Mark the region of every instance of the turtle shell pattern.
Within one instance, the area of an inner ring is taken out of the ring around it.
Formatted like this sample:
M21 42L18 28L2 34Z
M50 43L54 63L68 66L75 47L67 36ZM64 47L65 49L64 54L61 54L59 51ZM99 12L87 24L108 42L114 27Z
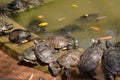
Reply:
M69 40L67 37L60 35L54 35L56 36L51 36L47 39L48 43L56 49L59 49L67 47L70 42L70 38Z
M56 53L55 49L47 44L47 43L43 41L44 42L40 42L36 47L35 45L35 54L37 58L41 61L45 63L50 63L54 61L56 61L55 53Z
M95 69L99 63L102 57L103 53L102 48L99 47L99 45L94 45L94 42L89 48L84 51L80 58L79 67L81 71L88 72Z
M79 58L81 54L80 53L78 50L68 50L66 54L65 54L59 58L58 59L58 63L62 66L66 68L68 68L73 67L78 65Z
M111 47L109 48L105 51L104 58L103 57L104 61L104 65L105 69L114 74L115 75L120 75L120 48L118 47Z

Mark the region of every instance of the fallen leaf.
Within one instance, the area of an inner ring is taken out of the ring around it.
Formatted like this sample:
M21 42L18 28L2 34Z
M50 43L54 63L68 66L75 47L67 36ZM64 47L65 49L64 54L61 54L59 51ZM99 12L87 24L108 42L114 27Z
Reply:
M78 7L78 5L74 4L73 3L72 7Z
M42 18L44 18L44 16L40 15L37 17L41 19Z
M48 22L43 22L39 24L40 27L44 27L48 25Z
M102 30L98 27L94 26L89 28L92 28L90 29L97 30Z

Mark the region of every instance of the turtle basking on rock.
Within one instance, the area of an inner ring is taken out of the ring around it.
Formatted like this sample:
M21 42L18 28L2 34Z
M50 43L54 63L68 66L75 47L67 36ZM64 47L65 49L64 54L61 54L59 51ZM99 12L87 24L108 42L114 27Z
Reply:
M21 29L15 29L11 32L10 32L8 37L9 41L11 41L13 43L18 43L16 44L20 45L27 42L31 40L32 36L32 35L29 31Z
M120 76L120 47L113 46L109 41L106 41L106 48L108 49L106 49L103 57L104 67L106 71L106 80L115 80L116 76Z
M6 22L2 20L0 20L0 33L5 33L5 31L9 31L9 30L13 29L13 24L9 24Z
M42 62L48 64L50 69L55 77L56 74L57 76L59 72L60 71L56 70L56 66L60 66L58 65L57 65L56 61L57 59L56 52L54 48L45 42L43 41L39 41L35 39L34 38L35 48L35 56Z
M77 67L78 65L78 63L80 59L80 57L82 53L82 51L78 49L73 49L66 51L65 54L58 58L57 62L58 62L62 69L63 67L65 71L64 75L67 77L71 77L71 68L73 67Z
M79 43L77 39L74 38L71 34L67 33L68 34L58 35L54 35L47 38L46 40L49 44L49 45L53 46L56 50L64 50L68 49L77 48L79 47Z
M95 70L99 63L103 55L103 53L102 44L100 40L98 40L98 41L93 43L89 48L84 51L80 58L79 65L78 64L80 71L81 72L88 73L89 76L94 79L94 78L92 77L96 75Z
M37 64L37 59L34 52L36 52L33 50L35 50L34 46L32 46L30 47L23 52L19 55L18 54L18 58L21 62L22 61L28 62L32 64Z

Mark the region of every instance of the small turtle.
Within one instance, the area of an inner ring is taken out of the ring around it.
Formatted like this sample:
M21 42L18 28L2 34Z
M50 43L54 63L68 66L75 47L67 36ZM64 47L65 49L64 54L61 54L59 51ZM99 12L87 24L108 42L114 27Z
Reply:
M13 29L13 24L9 24L6 22L2 20L0 20L0 33L6 33L4 32L12 29Z
M78 65L81 72L83 72L88 73L91 78L94 78L92 77L96 75L95 71L94 71L97 66L99 63L101 59L103 54L102 45L101 41L99 39L98 41L93 43L89 48L84 51L80 58L79 65Z
M78 65L79 59L81 58L79 58L82 52L80 50L76 49L72 49L67 51L66 52L62 57L61 55L60 59L59 57L57 61L58 61L59 65L65 69L65 76L67 77L71 77L71 72L70 74L71 70L71 67L77 67Z
M109 41L106 41L106 48L107 48L104 55L103 54L104 67L106 71L106 80L115 80L115 78L118 74L119 77L120 73L120 47L116 47L112 45Z
M30 32L26 30L20 29L15 29L11 32L10 32L8 37L9 41L11 41L13 43L18 43L16 44L20 45L31 40L32 36Z
M37 64L37 59L34 52L36 52L34 50L34 46L33 46L31 47L30 47L23 52L19 55L18 54L18 59L21 61L29 62L33 64Z
M63 49L62 50L74 48L78 48L79 46L78 40L74 38L74 37L69 34L64 34L66 35L56 35L48 37L46 41L57 50Z
M58 75L59 72L55 72L59 70L56 70L56 68L57 62L56 64L57 57L55 56L56 52L54 48L45 42L43 41L39 41L39 42L35 39L34 38L35 48L35 55L40 61L44 63L49 64L49 68L50 68L54 76ZM59 66L59 65L58 64L58 66Z

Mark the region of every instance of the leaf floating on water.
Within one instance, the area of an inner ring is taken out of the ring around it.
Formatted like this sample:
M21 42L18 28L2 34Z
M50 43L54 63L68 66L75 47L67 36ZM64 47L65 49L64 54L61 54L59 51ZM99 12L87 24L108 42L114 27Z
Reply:
M66 17L61 17L63 18L59 18L58 21L62 21L66 19Z
M48 25L48 22L43 22L39 24L40 27L44 27Z
M100 40L107 40L112 38L112 36L104 36L106 37L101 37Z
M72 7L78 7L78 5L74 4L73 3Z
M42 18L44 18L44 16L40 15L37 17L41 19Z
M98 27L94 26L89 28L92 28L90 29L97 30L102 30Z

